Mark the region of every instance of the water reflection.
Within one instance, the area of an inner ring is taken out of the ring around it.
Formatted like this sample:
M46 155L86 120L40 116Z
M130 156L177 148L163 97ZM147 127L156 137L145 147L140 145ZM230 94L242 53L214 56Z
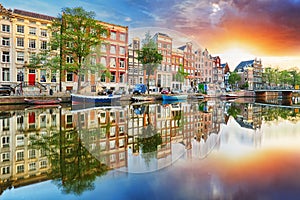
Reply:
M188 160L202 160L208 157L217 150L221 154L231 156L245 156L245 152L253 151L252 147L261 148L264 139L266 145L273 145L272 136L278 134L278 130L284 129L288 126L299 121L299 109L295 107L288 108L284 107L263 105L258 102L248 101L242 103L221 101L212 99L205 101L183 102L173 103L159 102L151 104L133 104L122 106L107 106L81 109L65 106L40 108L42 107L16 108L3 107L0 113L1 161L0 165L1 171L0 179L1 193L12 188L17 188L43 181L51 180L54 185L65 194L82 195L85 191L94 191L96 179L113 170L130 173L139 173L154 172L174 164L181 158ZM226 191L223 179L225 175L220 172L220 174L214 173L209 180L218 191L222 190ZM290 133L291 140L299 135L299 131L294 131L294 134ZM282 126L277 123L283 120L289 125ZM219 167L215 166L214 171L220 171ZM234 174L240 171L237 167L235 172L229 172ZM230 166L223 162L225 168ZM276 130L269 130L273 126Z

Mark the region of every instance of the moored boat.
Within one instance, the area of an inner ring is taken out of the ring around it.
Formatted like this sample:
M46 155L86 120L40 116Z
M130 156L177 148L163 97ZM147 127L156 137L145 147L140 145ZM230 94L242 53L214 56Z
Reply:
M221 95L221 97L219 98L224 99L235 99L239 97L237 94L231 93L226 93L228 94Z
M97 95L93 96L77 94L71 94L71 97L72 105L85 104L110 104L119 101L121 97L121 95Z
M58 104L63 100L59 98L55 99L30 99L26 98L23 100L29 104L36 105L49 105Z
M131 99L133 101L155 101L155 97L151 96L132 96Z
M188 95L162 95L163 102L164 101L171 101L186 100L188 97Z

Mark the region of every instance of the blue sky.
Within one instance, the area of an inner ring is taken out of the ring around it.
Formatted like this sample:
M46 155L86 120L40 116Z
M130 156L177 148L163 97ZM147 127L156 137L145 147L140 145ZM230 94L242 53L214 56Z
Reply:
M223 56L222 62L230 62L236 60L232 65L237 65L240 60L259 58L263 58L266 64L275 66L282 65L289 67L300 66L300 0L25 0L2 0L1 3L5 8L18 9L49 15L54 17L58 15L64 7L76 7L80 6L89 11L94 11L98 20L130 27L129 28L131 35L143 36L145 32L149 31L153 34L161 29L177 41L184 43L191 41L196 43L199 47L206 48L214 55L219 55Z

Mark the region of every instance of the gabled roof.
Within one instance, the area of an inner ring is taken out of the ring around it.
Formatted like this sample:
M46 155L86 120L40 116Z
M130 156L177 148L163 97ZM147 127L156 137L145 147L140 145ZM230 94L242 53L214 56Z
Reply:
M236 72L241 71L241 72L245 71L245 69L249 67L250 65L251 67L254 62L254 60L247 60L249 61L244 61L240 62L240 64L236 67L234 71Z
M183 51L184 51L187 46L188 45L184 45L180 47L177 48L179 49Z

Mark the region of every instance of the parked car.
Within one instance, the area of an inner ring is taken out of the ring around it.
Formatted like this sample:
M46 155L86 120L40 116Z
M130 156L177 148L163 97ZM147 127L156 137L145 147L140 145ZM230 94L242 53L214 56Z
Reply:
M1 86L0 89L0 95L11 95L11 93L14 93L14 89L12 87L8 86Z
M161 90L161 94L169 94L171 92L166 88L164 88Z
M134 89L133 90L133 94L145 94L147 90L147 86L144 84L136 84Z
M113 93L113 90L109 89L103 89L103 90L98 92L98 95L109 95Z

